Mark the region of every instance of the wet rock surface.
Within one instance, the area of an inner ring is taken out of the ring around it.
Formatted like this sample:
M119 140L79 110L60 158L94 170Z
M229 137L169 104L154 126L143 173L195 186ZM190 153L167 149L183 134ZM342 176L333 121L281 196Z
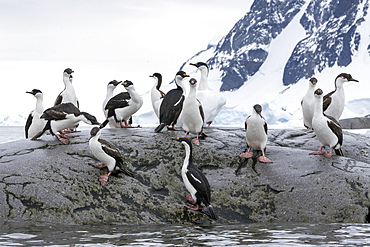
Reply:
M50 136L44 136L41 140L35 141L23 140L0 145L0 220L28 220L75 224L91 224L99 222L120 222L144 224L151 223L216 223L203 214L186 209L185 187L181 177L181 169L185 155L185 151L182 145L173 139L184 135L181 131L166 131L156 134L153 127L132 129L104 129L101 137L116 145L123 155L125 163L130 171L135 172L135 179L124 175L110 176L106 186L101 186L98 180L99 175L108 172L88 166L88 162L96 162L88 147L89 130L85 130L72 134L71 145L63 145ZM343 150L345 157L334 156L328 159L322 156L310 156L309 152L318 151L319 145L313 132L301 129L269 130L269 141L266 155L275 163L269 164L258 163L257 156L249 159L239 158L239 154L246 151L245 132L240 128L222 128L212 127L205 129L206 139L200 141L200 147L194 146L193 153L194 162L205 174L209 181L212 192L212 205L219 217L217 224L284 221L321 222L365 222L369 219L370 157L370 140L365 136L344 132L344 143Z

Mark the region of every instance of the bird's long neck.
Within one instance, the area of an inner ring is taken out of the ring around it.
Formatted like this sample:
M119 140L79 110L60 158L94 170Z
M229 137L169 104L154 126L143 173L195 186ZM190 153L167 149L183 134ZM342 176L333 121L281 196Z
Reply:
M196 88L194 86L190 86L189 93L187 98L196 98Z
M37 96L36 99L36 105L35 110L36 112L41 114L44 110L43 103L43 96L41 95L39 96Z
M178 88L182 89L183 93L181 94L185 96L186 92L185 87L183 85L182 80L176 80L175 82L177 86L177 88Z
M64 74L63 77L63 81L65 85L66 90L67 89L72 89L70 88L74 89L73 88L72 84L69 79L70 75L66 74Z
M199 86L198 90L205 90L209 89L208 84L208 79L207 81L208 75L208 70L206 69L201 69L201 75L200 79Z
M318 114L322 115L323 113L323 97L315 97L315 108L314 113L315 115Z
M192 165L192 150L190 146L188 145L184 145L186 153L183 166L183 169L187 169L187 168L191 163Z
M106 99L110 99L113 95L113 90L114 92L115 87L112 87L108 86L107 89Z
M140 96L136 91L134 88L130 88L132 89L128 89L128 91L133 101L138 102L141 100Z

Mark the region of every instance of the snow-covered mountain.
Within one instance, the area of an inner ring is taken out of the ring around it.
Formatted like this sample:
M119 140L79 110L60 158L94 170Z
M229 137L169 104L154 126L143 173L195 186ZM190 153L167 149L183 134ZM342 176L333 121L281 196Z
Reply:
M334 89L334 80L339 73L350 73L360 83L348 83L344 85L346 97L346 106L341 118L363 116L370 113L370 69L370 19L368 14L369 0L255 0L250 9L233 27L225 36L216 36L208 45L206 49L195 54L179 68L197 79L200 79L200 72L188 63L205 62L210 66L209 84L213 89L223 91L227 99L227 104L212 124L233 125L243 126L246 117L251 113L253 105L258 103L263 106L262 114L267 120L269 124L289 126L303 127L300 102L308 87L308 79L314 76L318 79L318 85L326 94ZM143 106L138 113L134 115L134 123L145 125L154 125L158 123L151 106L149 89L145 89ZM24 125L17 122L25 121L28 113L19 116L16 122L12 116L3 116L0 120L0 125ZM166 92L173 88L173 84L164 84L161 89Z
M345 85L346 105L342 118L366 115L370 113L370 86L368 81L370 60L370 20L368 16L369 0L363 0L261 0L256 0L252 5L250 11L236 23L234 27L216 44L197 54L184 63L181 69L186 71L194 69L188 64L201 61L209 63L210 69L210 78L214 90L224 91L228 101L226 107L219 115L216 122L223 124L243 122L246 116L250 114L253 105L257 103L263 105L263 114L270 124L289 124L302 127L300 106L300 102L308 87L308 79L314 76L318 79L318 86L328 93L334 89L334 80L338 74L344 72L349 73L361 83L349 83Z

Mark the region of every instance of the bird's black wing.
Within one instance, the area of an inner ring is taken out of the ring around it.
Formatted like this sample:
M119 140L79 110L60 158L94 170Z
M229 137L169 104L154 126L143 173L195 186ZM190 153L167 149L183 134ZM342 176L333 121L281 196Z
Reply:
M209 183L207 179L203 173L195 166L193 165L186 173L186 175L189 181L200 195L200 197L204 199L206 204L210 204L211 196L210 188Z
M329 120L328 119L327 123L329 127L337 137L338 138L338 142L341 146L343 142L343 135L342 130L340 125L336 119L330 116L324 114Z
M248 118L252 117L250 116L248 116L245 121L245 131L247 131L247 122Z
M32 114L32 112L31 112L28 117L26 122L25 129L25 134L27 140L28 138L28 131L31 125L33 117Z
M107 141L103 139L99 139L97 140L101 143L103 151L113 158L118 157L122 157L119 151L114 145Z
M183 91L178 89L172 89L167 93L162 102L160 108L160 123L164 123L167 125L172 125L170 124L176 123L176 121L181 112L183 104L184 98L183 94L182 96Z
M105 107L105 110L111 109L122 108L128 106L128 100L132 98L128 92L123 92L121 93L120 93L111 98L107 103Z
M203 121L204 124L204 111L201 103L197 98L197 100L199 104L199 109L201 117Z
M47 109L48 110L45 110L41 117L47 120L61 120L65 119L68 114L73 114L76 116L80 115L80 112L78 108L76 107L71 103L63 103Z
M61 92L57 97L55 101L54 106L58 105L62 103L62 99Z
M332 99L331 95L332 96L333 93L334 95L335 91L333 91L329 93L323 97L323 111L327 110L327 109L331 103Z

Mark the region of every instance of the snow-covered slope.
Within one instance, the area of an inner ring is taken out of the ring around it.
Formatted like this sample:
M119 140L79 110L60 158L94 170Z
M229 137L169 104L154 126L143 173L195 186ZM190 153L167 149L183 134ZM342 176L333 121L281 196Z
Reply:
M210 77L213 89L224 91L228 101L225 109L221 111L215 122L219 124L242 124L246 116L250 114L253 105L257 103L263 105L263 113L269 124L296 126L302 126L302 115L300 107L300 102L308 87L308 79L314 76L318 79L318 85L326 94L334 89L334 80L338 74L345 72L350 74L361 83L345 83L346 105L342 118L362 116L370 113L370 85L367 79L370 75L368 70L370 63L369 53L370 45L370 20L367 13L369 1L324 0L290 1L281 0L273 1L263 0L254 2L250 10L216 46L211 47L186 61L182 67L185 71L190 70L188 63L203 61L211 66ZM263 14L275 12L272 16Z

